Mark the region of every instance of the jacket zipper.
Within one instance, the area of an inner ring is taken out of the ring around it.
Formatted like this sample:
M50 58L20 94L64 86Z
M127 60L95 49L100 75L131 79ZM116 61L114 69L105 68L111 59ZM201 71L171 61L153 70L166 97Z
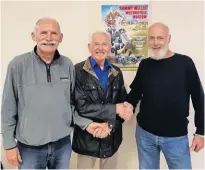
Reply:
M47 82L51 82L51 78L50 69L50 64L46 64L47 78Z

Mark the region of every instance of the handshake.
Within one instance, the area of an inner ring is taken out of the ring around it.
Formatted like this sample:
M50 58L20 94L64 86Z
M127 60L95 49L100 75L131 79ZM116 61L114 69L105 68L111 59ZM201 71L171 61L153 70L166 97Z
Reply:
M116 112L118 115L119 116L126 121L130 120L133 114L133 106L127 102L123 102L125 103L116 104Z
M90 123L86 129L89 133L93 135L93 137L100 138L104 138L108 136L109 135L110 135L112 129L108 126L108 123L101 123L93 122L91 123ZM122 103L116 104L116 114L120 117L126 121L130 120L133 114L133 106L130 104L126 102Z

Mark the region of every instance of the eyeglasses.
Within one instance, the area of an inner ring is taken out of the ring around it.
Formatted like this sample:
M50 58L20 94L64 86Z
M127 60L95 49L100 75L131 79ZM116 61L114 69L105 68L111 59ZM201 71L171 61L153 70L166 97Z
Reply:
M94 43L93 46L95 48L107 48L108 46L108 44L106 43L101 43L103 44L98 43Z

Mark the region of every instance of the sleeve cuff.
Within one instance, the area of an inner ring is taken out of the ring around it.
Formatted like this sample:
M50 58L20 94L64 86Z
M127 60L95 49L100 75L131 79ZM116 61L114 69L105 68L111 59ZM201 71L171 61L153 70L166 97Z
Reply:
M84 125L80 127L83 131L84 130L94 121L90 120L87 120Z
M204 138L204 135L196 134L193 135L195 136L199 136Z
M195 134L202 135L203 137L204 133L204 129L203 128L201 129L202 128L197 128Z
M14 140L16 139L8 140L3 138L3 146L5 150L8 150L16 147L17 145L16 141Z

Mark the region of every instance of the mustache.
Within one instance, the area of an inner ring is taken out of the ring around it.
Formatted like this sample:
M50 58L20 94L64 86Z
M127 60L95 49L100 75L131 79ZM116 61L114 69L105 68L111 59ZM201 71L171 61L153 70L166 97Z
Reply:
M41 45L57 45L59 43L56 41L46 41L44 40L39 43Z

